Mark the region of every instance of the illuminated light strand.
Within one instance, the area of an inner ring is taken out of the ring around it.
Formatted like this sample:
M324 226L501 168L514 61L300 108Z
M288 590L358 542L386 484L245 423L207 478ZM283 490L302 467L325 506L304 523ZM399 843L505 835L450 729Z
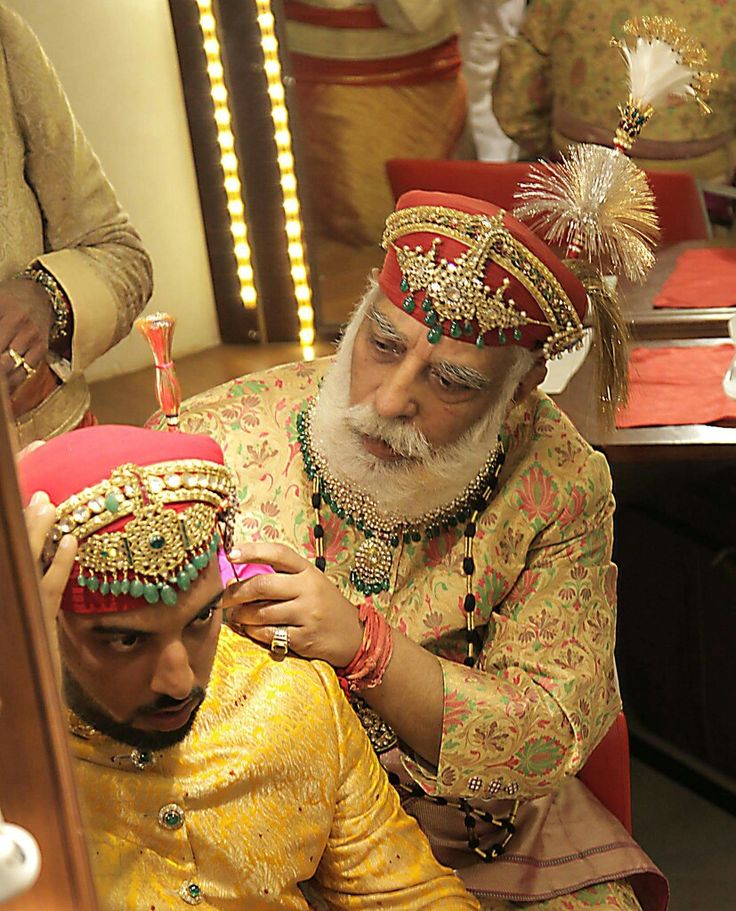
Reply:
M267 80L278 162L286 223L285 228L288 243L287 250L297 306L297 314L299 322L299 338L304 360L312 360L314 356L315 331L311 289L307 279L303 231L288 116L282 79L275 25L270 0L256 0L257 19L261 35L261 47L264 58L264 70Z
M214 108L214 115L224 186L227 198L227 207L233 244L233 250L236 260L241 302L246 309L255 309L257 304L257 294L255 286L242 191L228 99L228 93L224 80L224 73L212 4L212 0L196 0L199 11L199 22L207 64L207 71Z

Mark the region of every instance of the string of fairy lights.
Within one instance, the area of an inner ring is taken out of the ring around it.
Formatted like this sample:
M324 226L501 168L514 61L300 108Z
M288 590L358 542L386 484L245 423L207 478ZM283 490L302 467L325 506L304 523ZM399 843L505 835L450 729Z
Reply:
M304 360L313 360L315 333L311 290L308 280L301 214L288 114L279 55L279 47L270 0L255 0L258 23L273 124L285 219L287 250L299 324L299 339ZM257 306L257 293L254 281L247 227L245 207L240 181L229 107L212 0L197 0L211 93L215 109L215 117L228 210L240 285L240 294L244 307L251 309Z
M211 0L197 0L199 11L199 21L207 64L207 71L210 84L210 93L213 101L218 143L231 232L240 288L240 297L245 309L255 309L257 305L257 294L254 279L241 183L239 177L239 164L234 142L234 137L231 127L231 117L219 43Z
M299 337L304 358L309 360L315 357L313 347L315 336L311 289L307 279L303 233L288 114L282 77L278 43L270 0L256 0L257 20L261 34L261 46L264 57L264 71L267 79L279 170L285 216L285 227L288 243L287 250L297 306L299 325Z

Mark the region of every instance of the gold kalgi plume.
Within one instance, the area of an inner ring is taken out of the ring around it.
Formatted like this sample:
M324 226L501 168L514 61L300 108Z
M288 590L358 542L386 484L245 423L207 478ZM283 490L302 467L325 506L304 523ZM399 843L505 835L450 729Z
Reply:
M653 248L659 234L655 200L645 175L626 155L656 108L672 96L693 97L705 112L709 111L704 101L715 75L705 72L705 50L671 19L657 16L628 20L623 33L634 38L634 45L612 38L628 67L629 98L619 109L621 117L610 147L587 144L573 145L562 157L561 163L538 163L532 167L529 179L521 185L517 197L521 202L513 214L528 221L548 242L565 247L568 266L577 274L588 292L591 319L600 351L598 385L602 414L607 424L612 424L617 406L626 400L628 335L614 287L603 274L612 272L642 282L654 263Z

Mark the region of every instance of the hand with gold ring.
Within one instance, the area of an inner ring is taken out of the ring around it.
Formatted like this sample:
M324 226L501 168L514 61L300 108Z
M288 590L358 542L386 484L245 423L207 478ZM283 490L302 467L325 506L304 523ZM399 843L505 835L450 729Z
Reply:
M45 291L38 283L22 279L9 279L0 283L0 373L4 375L11 395L36 372L43 363L48 352L48 337L52 316L52 309Z
M252 563L270 565L276 572L269 574L261 574L228 586L223 597L223 606L228 608L228 624L237 631L271 648L274 652L294 654L304 657L324 660L336 667L347 666L360 648L363 637L363 627L356 608L318 568L286 545L261 542L240 543L228 556L236 564Z
M26 372L26 376L30 377L36 372L36 368L32 367L25 358L12 347L8 347L6 350L13 362L16 369L21 368Z

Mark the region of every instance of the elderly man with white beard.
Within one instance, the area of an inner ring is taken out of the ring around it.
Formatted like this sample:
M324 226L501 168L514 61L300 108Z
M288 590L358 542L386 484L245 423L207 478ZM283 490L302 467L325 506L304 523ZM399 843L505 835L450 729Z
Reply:
M230 625L281 655L287 651L331 664L409 812L416 816L440 860L455 868L486 909L536 908L555 911L595 908L664 911L667 891L661 874L626 832L575 777L620 710L613 663L616 567L611 563L613 498L606 459L588 445L550 399L537 389L549 358L580 343L588 298L582 281L527 227L489 203L459 196L414 191L401 197L384 233L386 259L348 324L335 358L250 374L191 400L181 416L185 429L214 435L237 474L242 517L236 561L269 563L276 571L229 589Z

